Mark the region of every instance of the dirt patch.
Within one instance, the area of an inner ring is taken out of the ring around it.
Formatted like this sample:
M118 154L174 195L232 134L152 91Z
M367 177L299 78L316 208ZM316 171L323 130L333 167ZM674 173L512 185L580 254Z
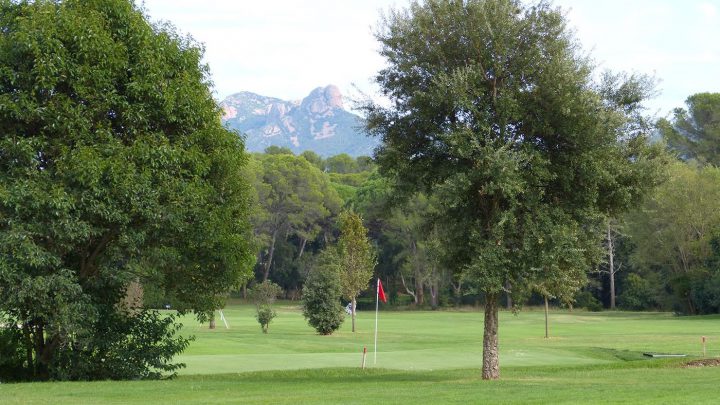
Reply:
M705 359L695 360L688 362L683 365L684 368L710 367L720 366L720 358L713 358L711 359Z

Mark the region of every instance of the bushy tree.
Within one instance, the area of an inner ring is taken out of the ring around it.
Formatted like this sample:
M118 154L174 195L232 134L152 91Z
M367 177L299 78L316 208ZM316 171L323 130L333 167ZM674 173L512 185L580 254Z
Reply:
M498 339L498 298L508 285L520 290L546 282L574 289L584 281L584 271L600 259L601 228L605 218L633 205L655 181L653 166L647 158L646 130L635 114L648 92L647 81L630 76L624 81L592 83L592 63L579 53L579 47L567 28L562 12L543 2L528 7L516 0L474 0L453 2L430 0L412 3L408 9L390 12L377 33L387 65L376 77L384 95L392 99L388 107L372 103L366 108L369 130L383 140L376 157L381 171L393 180L398 194L408 196L420 191L436 193L442 205L437 222L451 260L447 265L479 286L485 298L485 325L483 341L483 379L499 378Z
M339 328L344 320L344 309L341 304L340 299L342 294L341 281L341 273L342 269L339 265L339 258L334 249L329 248L319 255L317 263L310 272L303 287L303 315L311 326L320 334L329 335Z
M187 341L173 336L176 329L173 319L149 311L120 305L131 282L165 291L186 310L193 310L202 320L216 308L228 289L249 274L248 186L238 174L246 160L241 139L221 126L219 109L210 93L208 68L201 64L202 47L165 25L152 25L130 0L45 0L30 2L0 1L0 154L0 318L10 325L18 325L22 339L4 339L0 352L22 350L22 369L34 378L144 378L175 369L170 360L187 345Z

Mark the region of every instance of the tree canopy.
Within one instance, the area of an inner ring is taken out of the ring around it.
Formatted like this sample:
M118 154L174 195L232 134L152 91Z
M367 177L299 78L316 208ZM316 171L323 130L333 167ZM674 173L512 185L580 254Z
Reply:
M195 311L201 318L212 311L229 288L248 276L252 258L249 245L249 187L239 173L246 160L241 139L221 126L219 109L211 95L207 67L201 63L202 47L169 26L151 24L132 0L60 0L27 2L0 2L0 196L0 314L15 336L0 343L18 348L22 354L17 365L33 378L130 378L156 376L158 371L175 369L168 363L188 342L173 337L172 318L160 317L140 308L124 308L121 303L131 282L163 292L185 309Z
M263 282L269 278L278 244L289 236L295 236L299 241L298 256L302 256L307 242L316 238L321 231L329 226L330 218L339 212L341 201L336 191L331 187L327 177L303 157L298 157L291 154L280 153L276 154L254 155L254 170L252 180L256 190L260 207L254 216L256 230L264 250L261 254L263 262L262 276Z
M675 109L671 120L663 119L659 120L658 127L670 150L677 153L683 160L694 159L703 164L711 164L720 167L720 93L699 93L690 96L686 101L687 109L679 108Z
M412 3L408 9L390 12L377 33L387 65L376 78L391 106L367 105L368 129L383 140L376 156L381 172L393 179L397 191L408 196L420 191L437 194L443 203L436 222L453 260L445 264L477 283L486 297L483 378L499 378L497 343L497 297L510 284L516 292L541 283L577 288L584 277L584 270L599 259L603 217L631 206L653 182L655 172L646 155L646 134L641 127L629 126L648 89L643 85L604 86L592 82L592 65L582 54L566 25L562 12L543 2L529 7L512 0L474 0L457 2L429 1ZM614 97L619 89L633 92L632 97ZM608 97L599 91L600 87L608 90ZM628 77L630 84L638 78Z

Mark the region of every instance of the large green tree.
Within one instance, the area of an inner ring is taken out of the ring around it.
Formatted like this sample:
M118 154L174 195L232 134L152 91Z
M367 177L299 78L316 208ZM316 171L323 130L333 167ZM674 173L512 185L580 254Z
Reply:
M202 318L216 308L226 291L249 274L252 258L249 247L248 186L238 174L246 160L241 139L221 126L219 109L210 93L208 68L201 63L202 47L168 26L150 24L144 14L129 0L4 1L0 1L0 231L0 316L16 338L3 340L0 344L19 347L22 354L18 366L31 378L131 378L157 376L159 371L174 369L168 363L188 342L174 338L172 320L140 308L129 308L121 303L131 282L169 294L182 308L194 311Z
M683 160L694 159L703 164L711 164L720 167L720 93L699 93L691 96L686 100L687 109L679 108L675 109L671 120L663 119L659 120L658 127L670 150L678 154Z
M420 190L435 193L442 202L437 224L447 251L448 265L479 286L485 297L485 320L482 377L489 380L499 378L498 337L498 297L508 284L519 291L543 284L575 286L583 281L585 270L600 258L603 218L631 205L653 181L653 170L643 154L646 144L644 127L635 122L634 114L648 90L643 81L633 77L596 84L591 81L592 68L566 27L562 11L543 2L526 8L520 1L507 0L429 1L412 3L408 9L390 12L376 33L388 65L376 77L384 95L392 99L388 107L370 103L367 108L369 130L383 140L376 157L382 172L394 179L398 191L407 196Z

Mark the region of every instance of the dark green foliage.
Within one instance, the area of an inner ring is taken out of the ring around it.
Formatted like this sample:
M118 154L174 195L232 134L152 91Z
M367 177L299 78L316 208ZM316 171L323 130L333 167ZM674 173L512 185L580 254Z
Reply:
M341 269L338 264L339 260L336 253L326 249L320 256L317 263L311 270L306 280L303 290L303 315L311 326L321 335L329 335L339 328L344 320L344 311L340 299L342 294L341 281Z
M51 368L51 378L59 380L76 380L137 379L158 378L174 374L179 369L184 367L183 363L175 364L170 363L174 356L181 353L191 341L186 338L176 335L183 325L176 323L176 316L152 310L143 310L137 313L127 313L123 311L108 311L101 313L98 319L93 325L93 331L85 336L81 336L72 343L59 349Z
M477 284L486 297L486 326L497 325L496 301L507 284L521 291L540 286L554 296L570 297L585 283L585 271L600 260L600 231L605 216L619 213L633 206L657 180L653 158L657 151L647 146L648 129L637 118L648 89L636 76L594 84L591 62L580 52L561 11L544 2L527 6L515 0L475 0L452 2L430 0L411 3L408 9L389 13L377 33L388 66L375 77L384 94L391 99L388 107L370 103L366 108L369 131L383 140L375 155L381 171L393 181L397 193L409 197L419 191L436 194L443 205L436 216L440 238L447 247L448 267ZM499 377L496 328L486 328L485 353L483 375L489 378Z
M317 168L321 170L324 170L324 162L322 157L316 153L312 151L306 150L299 155L304 158L311 164Z
M22 330L15 325L8 324L4 324L2 318L0 318L0 382L28 380L33 376L27 365L27 355L24 349Z
M219 306L228 289L250 275L249 187L240 172L247 159L240 139L221 125L218 107L211 96L207 66L201 65L202 47L167 26L152 26L130 0L60 0L27 2L0 1L0 144L0 320L21 325L25 370L35 378L148 378L173 369L169 358L184 347L183 341L172 338L172 319L142 312L130 318L119 313L126 288L134 282L174 299L181 308L194 311L201 320ZM108 339L107 357L96 356L104 350L101 335ZM100 357L114 364L112 369L97 364Z
M720 272L716 272L700 271L695 274L691 281L691 291L692 299L695 304L696 314L712 314L720 312Z
M395 181L397 191L411 196L416 190L434 190L445 207L439 214L453 267L479 282L485 291L495 294L503 289L507 280L518 287L532 280L558 280L565 287L576 288L588 266L598 259L599 226L605 214L631 207L655 181L648 158L645 132L624 133L645 94L645 87L630 84L606 86L608 95L615 95L618 89L637 89L636 94L606 100L592 87L590 62L578 54L560 12L543 3L526 8L516 1L414 2L408 11L391 13L379 35L389 66L376 77L381 87L395 101L389 109L374 105L367 107L370 130L384 141L376 156L382 172Z
M687 110L680 108L675 109L672 120L661 119L658 123L658 127L670 150L685 160L694 159L703 164L708 164L720 166L720 93L699 93L691 96L686 100Z
M625 278L622 291L618 297L618 303L621 308L631 310L643 310L656 309L658 305L654 297L656 292L660 286L642 277L636 273L631 273Z
M580 308L584 308L588 310L593 312L602 311L603 307L599 300L593 296L592 292L586 291L581 291L574 296L575 302L574 306Z
M358 166L355 160L347 154L343 153L338 155L332 156L325 160L325 166L327 171L331 173L339 173L341 174L354 173L358 172Z
M265 147L264 153L270 155L277 155L281 154L294 155L294 153L289 148L276 146L273 145L266 148Z

